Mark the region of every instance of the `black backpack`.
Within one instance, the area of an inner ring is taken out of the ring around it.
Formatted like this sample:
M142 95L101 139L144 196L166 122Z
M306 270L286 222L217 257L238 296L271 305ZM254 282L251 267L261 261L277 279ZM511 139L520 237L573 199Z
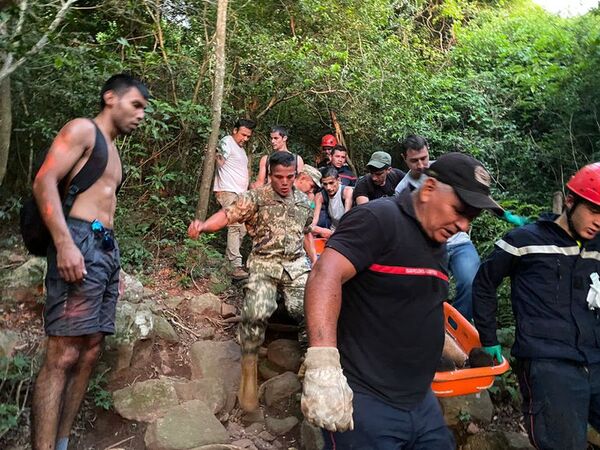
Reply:
M93 185L105 171L108 160L108 147L104 136L93 120L96 131L95 143L89 158L81 169L73 178L67 186L64 178L59 184L59 192L63 193L62 202L64 216L67 218L77 195L83 192ZM36 256L46 256L48 247L52 239L50 233L43 220L34 196L25 201L20 211L20 229L25 246L30 253Z

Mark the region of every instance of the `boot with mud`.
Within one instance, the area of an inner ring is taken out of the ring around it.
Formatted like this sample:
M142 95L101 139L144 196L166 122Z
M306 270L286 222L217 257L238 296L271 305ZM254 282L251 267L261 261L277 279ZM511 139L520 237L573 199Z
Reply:
M255 411L258 407L258 396L257 373L257 354L246 354L242 356L241 367L241 382L238 397L241 408L247 412Z

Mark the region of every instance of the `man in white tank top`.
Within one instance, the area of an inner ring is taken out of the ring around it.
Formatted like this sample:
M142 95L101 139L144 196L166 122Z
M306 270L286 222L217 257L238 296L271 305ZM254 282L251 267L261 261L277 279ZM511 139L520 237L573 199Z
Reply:
M247 119L239 119L234 126L232 134L224 137L220 142L217 154L217 163L214 187L215 196L220 205L224 208L234 203L240 195L247 191L249 182L248 159L243 147L250 138L256 125L254 121ZM240 249L241 243L246 232L244 224L235 223L228 226L226 257L233 267L232 278L237 279L243 279L248 277L248 272L244 271Z
M313 232L328 239L338 225L341 218L352 206L352 201L353 191L352 187L342 185L337 170L333 167L327 167L322 174L321 184L324 190L315 196L315 210L313 220ZM326 226L320 218L327 215Z

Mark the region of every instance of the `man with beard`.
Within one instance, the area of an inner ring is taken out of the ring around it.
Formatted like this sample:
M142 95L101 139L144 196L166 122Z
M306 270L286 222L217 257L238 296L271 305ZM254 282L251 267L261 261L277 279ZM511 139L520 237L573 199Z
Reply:
M353 199L357 205L363 204L375 199L383 197L393 196L395 187L405 175L403 171L391 167L392 159L388 152L378 151L373 153L367 165L367 170L369 173L358 180L354 189Z

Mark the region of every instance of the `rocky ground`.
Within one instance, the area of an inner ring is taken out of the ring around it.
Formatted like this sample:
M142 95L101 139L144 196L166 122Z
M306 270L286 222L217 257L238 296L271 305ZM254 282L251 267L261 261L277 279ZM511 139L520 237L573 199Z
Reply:
M252 415L243 414L236 404L236 394L240 377L240 348L235 337L241 301L241 285L232 285L220 267L201 280L194 280L191 288L182 290L177 275L166 266L145 279L145 288L136 277L127 276L125 293L118 305L116 335L109 338L97 372L107 381L106 389L112 394L112 407L106 410L94 405L94 392L88 394L71 439L71 449L219 450L224 449L321 449L321 433L303 420L299 405L301 386L297 373L302 355L296 338L297 328L280 312L274 316L259 360L261 409ZM0 356L26 355L39 357L43 351L42 323L44 259L26 257L21 248L13 242L0 251L0 274L3 278L0 306ZM508 402L493 403L488 391L480 394L442 399L446 420L455 433L460 449L530 449L515 406ZM0 448L28 449L28 401L21 396L22 412L17 426L0 438Z

